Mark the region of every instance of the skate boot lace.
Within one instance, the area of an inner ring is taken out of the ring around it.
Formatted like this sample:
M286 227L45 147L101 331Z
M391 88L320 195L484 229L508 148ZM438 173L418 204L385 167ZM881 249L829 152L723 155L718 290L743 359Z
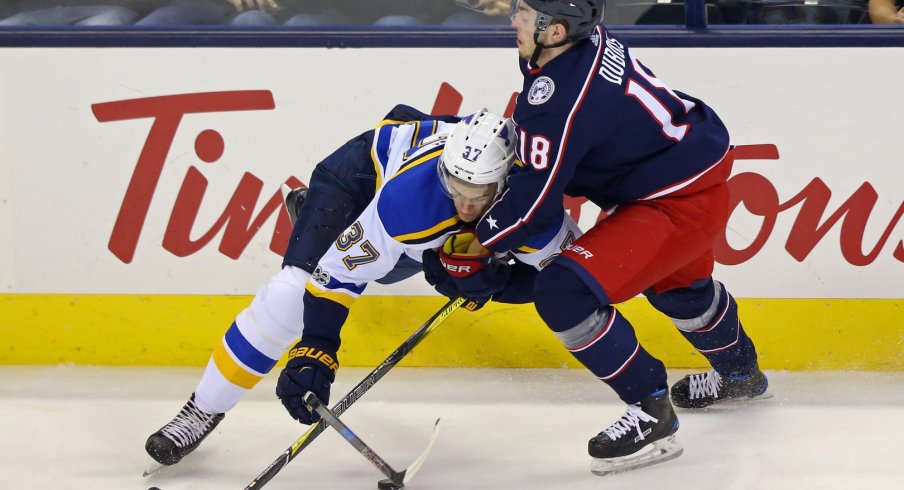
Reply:
M204 436L210 424L214 421L215 415L208 414L197 407L193 399L190 399L175 418L161 430L161 433L172 440L181 447L187 446Z
M619 420L602 432L608 436L613 441L623 436L633 429L636 429L639 438L644 440L645 436L640 425L640 421L647 422L657 423L659 420L644 412L638 405L628 405L626 412Z
M722 378L715 370L709 372L691 375L689 381L690 399L701 398L710 395L717 399L718 392L722 382Z

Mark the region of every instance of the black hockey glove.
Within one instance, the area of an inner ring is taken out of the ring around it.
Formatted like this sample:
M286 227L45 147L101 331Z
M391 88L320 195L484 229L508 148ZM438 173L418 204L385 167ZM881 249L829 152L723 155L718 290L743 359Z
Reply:
M316 337L302 338L289 353L289 359L287 364L280 374L276 388L276 394L291 416L303 424L309 425L319 421L320 417L316 412L312 413L307 407L303 400L303 396L310 390L325 404L329 403L330 389L339 366L336 352L337 346L335 342L328 339Z
M447 297L452 298L459 296L459 290L452 277L445 269L439 257L439 252L429 249L423 252L422 259L422 263L425 279L439 293Z
M444 244L439 256L441 262L444 269L451 277L460 294L471 302L464 307L472 311L479 309L495 295L504 289L508 281L511 270L509 264L495 258L492 252L488 251L481 254L468 254L467 250L476 237L473 231L464 231L450 236Z

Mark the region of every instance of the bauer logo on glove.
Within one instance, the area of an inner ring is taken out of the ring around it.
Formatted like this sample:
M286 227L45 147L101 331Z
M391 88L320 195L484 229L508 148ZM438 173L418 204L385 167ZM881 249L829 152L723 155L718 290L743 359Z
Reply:
M449 237L444 244L440 256L443 267L448 271L451 276L458 278L462 278L472 276L481 270L489 261L492 255L490 251L480 254L468 254L467 251L472 242L475 240L475 232L468 230L457 233Z
M314 424L320 419L320 415L310 410L303 399L306 393L312 392L324 403L328 403L332 384L339 366L337 352L339 344L338 339L330 339L312 336L301 339L290 352L288 362L281 372L276 384L276 394L291 416L303 424Z
M467 253L471 245L475 240L475 233L471 230L465 230L450 236L444 244L439 256L443 268L451 278L458 293L470 301L464 308L473 311L479 309L497 293L504 289L510 275L510 266L503 261L496 259L491 251L487 250L481 253Z
M313 347L303 345L299 345L289 351L288 358L289 361L297 357L307 357L319 361L334 373L336 373L339 367L338 362L330 355L322 350L317 349Z

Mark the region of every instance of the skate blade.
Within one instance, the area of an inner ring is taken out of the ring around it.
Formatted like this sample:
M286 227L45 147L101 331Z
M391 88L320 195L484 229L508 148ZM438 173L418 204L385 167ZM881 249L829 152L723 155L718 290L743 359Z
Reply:
M725 401L728 402L733 402L733 404L739 404L764 401L770 399L774 397L773 393L767 389L766 391L759 395L751 397L740 397Z
M160 471L162 469L166 467L160 464L153 460L143 472L142 477L145 478Z
M613 458L593 458L591 465L591 472L599 476L603 476L626 472L661 463L677 458L683 453L683 447L678 443L675 434L667 438L656 441L634 454L626 456Z
M759 395L751 397L744 396L716 401L712 404L705 407L697 408L681 408L681 410L694 411L720 410L729 411L741 409L749 405L756 405L774 397L774 394L768 390Z
M170 467L171 466L164 465L158 462L149 456L146 457L147 461L146 466L141 476L144 478L157 474Z

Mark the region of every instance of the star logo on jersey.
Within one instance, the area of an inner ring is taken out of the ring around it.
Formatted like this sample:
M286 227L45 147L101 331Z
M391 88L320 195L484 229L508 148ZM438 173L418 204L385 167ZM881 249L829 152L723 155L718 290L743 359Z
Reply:
M539 105L544 103L551 98L555 89L555 85L552 79L546 76L543 76L536 79L532 84L529 90L527 98L528 102L532 105Z
M490 229L498 229L497 220L493 219L491 215L488 215L486 220L488 224Z

